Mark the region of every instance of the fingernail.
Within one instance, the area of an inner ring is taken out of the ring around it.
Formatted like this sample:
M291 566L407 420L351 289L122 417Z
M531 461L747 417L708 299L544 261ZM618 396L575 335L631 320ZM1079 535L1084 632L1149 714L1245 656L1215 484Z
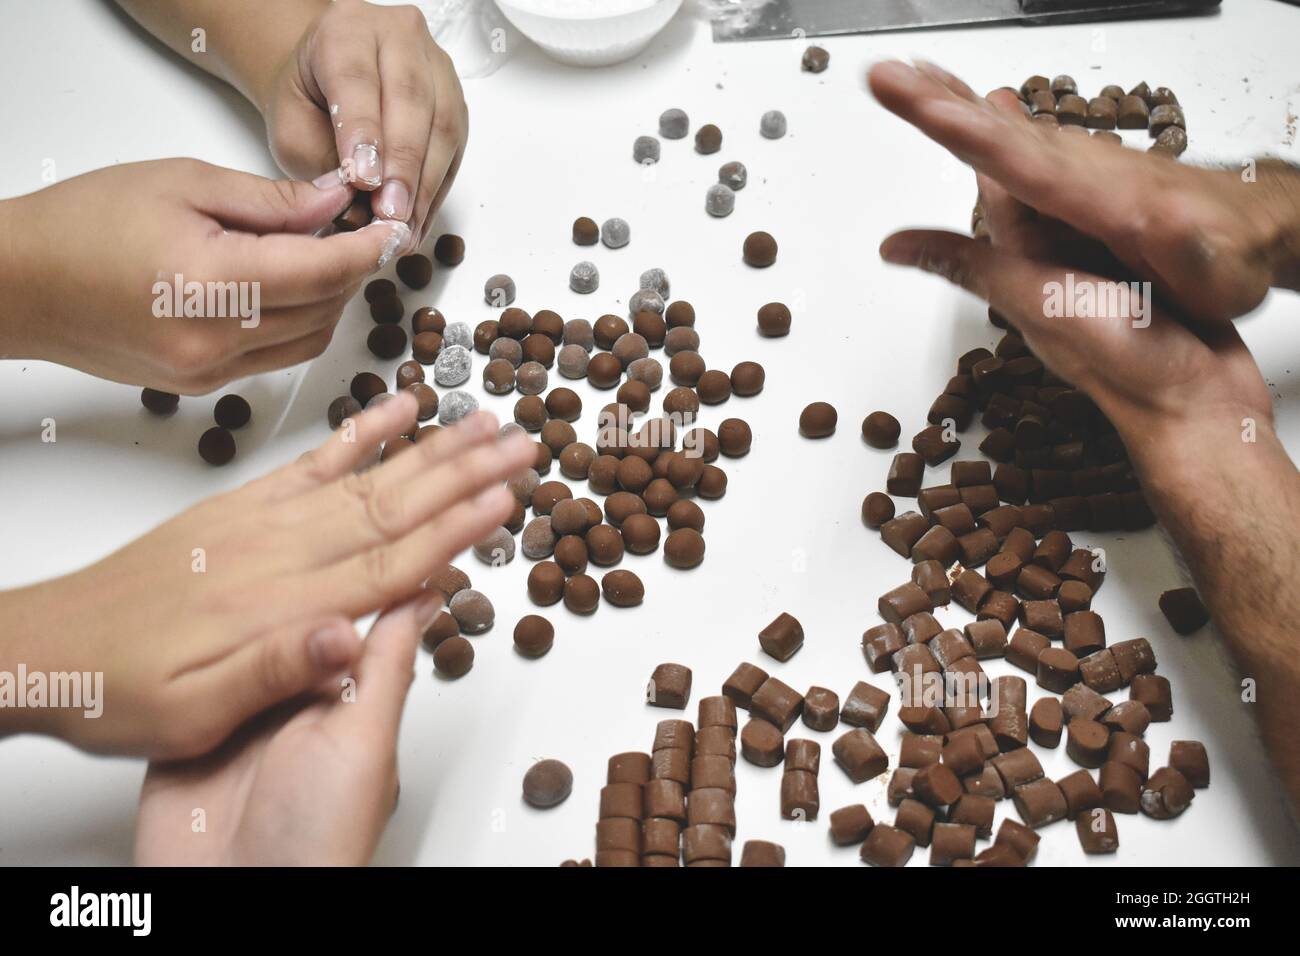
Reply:
M355 178L369 185L378 186L381 181L381 175L378 150L376 146L371 144L359 144L353 150L353 174Z
M383 186L380 193L378 207L380 213L384 218L406 221L410 218L410 198L409 191L403 183L391 180Z
M342 185L346 185L346 180L342 166L322 174L311 182L316 188L324 190L332 189Z
M399 220L380 219L374 221L369 225L362 228L386 227L391 230L383 245L377 263L377 268L382 269L400 251L406 248L411 238L411 230L405 223Z
M435 589L427 589L417 600L414 611L417 628L422 632L430 625L444 605L443 595Z
M359 640L354 630L336 624L320 628L309 637L308 650L314 664L322 671L338 668L350 663Z
M918 261L920 250L919 244L905 237L897 236L890 236L880 246L880 255L883 260L892 264L912 266L916 265Z

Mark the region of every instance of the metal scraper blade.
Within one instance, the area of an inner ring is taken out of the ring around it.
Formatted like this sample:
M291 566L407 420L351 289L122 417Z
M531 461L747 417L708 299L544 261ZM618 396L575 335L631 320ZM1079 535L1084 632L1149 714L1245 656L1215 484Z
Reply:
M1136 16L1194 12L1218 6L1219 0L1034 0L725 0L714 4L713 37L716 42L887 31L1014 21L1044 23L1056 21L1116 19Z

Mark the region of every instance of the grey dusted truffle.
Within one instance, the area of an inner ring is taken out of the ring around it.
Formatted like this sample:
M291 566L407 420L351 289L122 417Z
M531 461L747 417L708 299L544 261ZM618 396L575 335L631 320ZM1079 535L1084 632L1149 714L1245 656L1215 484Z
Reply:
M747 182L747 169L743 164L737 161L731 161L720 167L718 177L720 183L725 185L734 191L742 190Z
M639 311L651 311L661 315L665 308L664 300L659 293L651 289L642 288L632 295L629 300L629 316L634 317Z
M726 217L734 210L735 200L735 193L730 187L721 183L717 183L710 186L706 193L705 209L710 215L716 217Z
M644 357L631 362L627 369L627 376L629 380L642 382L653 392L661 386L663 375L663 367L657 359L650 357Z
M513 303L516 297L516 287L512 278L504 274L498 274L489 278L485 283L484 290L485 301L491 306L498 308L503 308Z
M473 349L473 334L467 323L463 322L453 322L446 325L443 335L443 343L444 349L448 346L460 346L466 349Z
M454 424L478 410L478 400L471 394L462 390L456 390L445 393L441 399L439 409L439 422L444 425Z
M651 268L641 274L639 280L639 288L643 290L654 290L662 299L667 300L670 295L670 283L666 272L660 268Z
M689 120L687 115L682 109L670 108L662 113L659 118L659 134L665 138L672 139L681 139L687 135L689 128Z
M594 348L594 331L590 322L585 319L573 319L564 323L562 341L567 345L577 345L590 353Z
M523 353L521 344L518 340L505 336L501 336L494 340L489 347L489 356L490 360L503 359L508 361L517 369L523 359Z
M760 120L760 134L769 139L779 139L787 133L787 122L783 112L773 110L764 113Z
M630 226L626 221L620 218L609 218L601 225L601 239L604 244L611 249L620 248L626 246L630 239Z
M623 334L616 340L611 349L611 353L617 358L625 369L634 362L648 356L648 345L644 337L634 331Z
M546 390L548 376L546 368L541 363L534 361L529 361L521 364L516 375L516 382L519 392L524 395L538 395Z
M508 438L516 433L527 435L526 429L515 422L508 422L499 428L498 437L503 440ZM525 475L529 471L533 471L533 469L526 469ZM531 497L531 489L528 494L529 498ZM535 470L532 474L536 475ZM524 499L525 503L528 499Z
M534 560L539 560L549 557L553 554L556 541L556 537L552 528L551 518L548 514L532 519L524 528L521 534L521 549L525 557Z
M700 337L693 327L686 326L679 326L668 330L665 337L664 348L666 354L671 357L680 351L699 351Z
M660 141L653 136L638 136L634 142L633 151L633 157L636 163L643 165L657 163L660 158Z
M569 278L569 285L572 291L582 294L589 294L595 291L599 285L599 273L597 268L591 261L580 261L572 267Z
M534 468L527 468L507 480L505 485L519 503L529 505L533 493L540 484L540 476ZM516 423L511 422L501 428L501 437L506 437L506 429L512 429L526 435L525 430ZM523 551L527 555L527 547Z
M451 345L446 347L438 354L434 367L434 377L437 384L444 387L454 387L465 383L471 375L472 357L468 349L460 345Z
M573 379L585 378L590 358L589 353L581 346L574 343L563 345L557 356L556 364L561 375L566 378Z
M481 561L492 566L500 566L511 562L515 556L515 543L513 535L504 527L499 527L494 530L483 540L473 545L473 551L476 557Z
M484 594L471 588L466 588L457 592L451 599L448 606L448 611L456 620L463 634L474 634L486 631L493 625L495 614L492 603Z

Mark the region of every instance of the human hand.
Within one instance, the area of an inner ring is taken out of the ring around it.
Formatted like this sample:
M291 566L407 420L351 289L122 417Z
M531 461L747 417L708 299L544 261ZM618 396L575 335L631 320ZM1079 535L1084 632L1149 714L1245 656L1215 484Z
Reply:
M369 274L410 243L410 231L401 223L379 223L348 234L316 239L310 234L328 223L351 202L352 190L331 176L321 184L269 180L183 158L108 167L0 204L0 241L11 250L0 284L5 310L0 319L0 351L9 356L46 359L112 380L186 394L206 393L233 379L297 364L320 354L328 344L345 303ZM201 317L185 313L185 296L198 288Z
M261 715L213 753L192 761L151 763L143 783L136 837L136 862L142 865L363 865L368 862L396 803L398 787L396 740L403 708L411 682L419 638L437 605L421 608L413 600L382 614L366 639L353 682L323 688L311 702ZM350 624L339 622L339 641L357 642ZM196 809L205 815L201 829L193 826Z
M1003 228L995 243L1034 258L1033 243L1059 236L1061 224L1103 244L1132 274L1152 282L1157 293L1187 317L1218 323L1244 314L1258 306L1271 286L1300 288L1300 173L1280 162L1260 161L1255 182L1245 182L1240 171L1204 169L1081 137L1061 135L1059 129L1029 122L1011 91L998 91L983 100L959 79L933 65L877 64L868 75L871 89L882 104L973 167L978 173L989 229ZM985 186L992 185L1030 211L1028 216L1003 202L1004 222L989 217ZM1015 227L1026 219L1033 223L1027 242ZM1059 223L1045 230L1043 218Z
M413 429L417 402L404 392L342 426L328 442L292 463L229 493L206 500L89 568L56 580L0 596L7 631L0 652L33 672L102 672L104 704L98 720L69 709L14 710L7 719L42 720L39 726L9 728L50 733L86 750L175 759L205 754L252 716L311 689L353 664L362 650L351 624L357 618L413 597L436 569L506 519L513 501L502 480L533 462L534 445L522 434L499 440L494 416L479 412L380 465L354 472L375 459L380 443Z
M281 168L296 179L310 179L339 167L357 189L374 193L372 205L375 216L408 222L418 240L423 239L459 168L468 133L468 113L451 58L432 40L423 14L415 6L384 6L349 0L327 4L304 31L291 54L273 70L266 91L257 96L267 124L271 151Z

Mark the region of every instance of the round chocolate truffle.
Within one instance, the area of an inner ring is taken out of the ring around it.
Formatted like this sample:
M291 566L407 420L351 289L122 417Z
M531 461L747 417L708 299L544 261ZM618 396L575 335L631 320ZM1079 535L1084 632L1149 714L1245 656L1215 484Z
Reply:
M901 427L897 419L886 411L874 411L867 415L862 424L862 434L865 441L874 448L883 449L893 448L897 445Z
M467 639L458 634L447 638L441 642L433 652L434 665L438 673L450 679L456 679L462 677L472 669L474 658L474 648Z
M446 565L432 575L427 583L429 587L435 589L444 595L448 601L456 594L472 586L471 580L465 572L453 565Z
M499 321L499 331L501 335L517 340L521 340L531 332L532 318L527 311L516 307L510 307L502 311Z
M648 410L651 398L650 389L644 382L630 379L620 386L616 394L616 398L619 403L626 405L635 412L644 412Z
M445 387L454 387L465 383L470 377L472 365L472 354L467 347L459 345L449 345L444 347L437 357L434 364L434 377L436 384Z
M685 387L695 387L707 369L702 357L695 351L686 350L674 353L669 363L669 372L671 380L676 384Z
M511 304L515 299L517 292L514 280L510 276L503 274L495 274L485 282L484 291L485 300L491 307L502 308Z
M695 148L698 153L707 155L719 152L722 142L722 134L719 128L713 124L705 124L698 129L695 138Z
M562 589L565 607L572 612L578 614L589 614L595 610L599 602L600 590L595 580L584 573L577 573L564 582Z
M236 394L227 394L218 400L214 408L214 419L217 425L230 430L241 428L251 420L251 408L249 404L243 397Z
M743 189L747 182L747 171L745 166L737 161L731 161L720 167L718 175L718 181L730 188L734 192Z
M666 518L669 529L674 531L683 528L689 528L702 533L705 521L704 513L696 503L689 499L679 499L668 508Z
M476 557L481 561L492 566L500 566L511 562L515 555L515 543L513 535L504 527L499 527L491 532L487 537L474 544L473 551Z
M502 359L495 359L488 362L483 371L483 382L485 390L494 395L501 395L508 394L515 389L515 368L509 361Z
M562 341L564 345L575 345L590 353L595 346L594 330L590 322L585 319L572 319L563 324Z
M350 395L336 397L330 404L327 411L327 421L332 431L339 428L344 420L351 418L360 413L362 409L360 403Z
M576 480L584 480L588 478L590 469L596 458L596 454L592 446L576 441L563 448L559 456L560 471L566 477Z
M787 131L787 119L781 111L773 110L764 113L760 119L760 133L764 138L773 139L783 138Z
M586 376L590 359L588 352L578 344L566 344L560 349L557 359L557 368L562 376L569 379L579 379Z
M541 561L530 570L527 581L527 588L530 599L539 606L549 606L557 603L564 594L566 583L563 570L553 561Z
M630 363L627 369L628 381L638 382L644 385L651 391L657 390L662 382L663 371L662 366L657 359L650 357L643 357Z
M670 139L681 139L687 135L689 124L688 116L682 109L671 108L661 113L658 124L660 136Z
M525 361L519 367L515 375L517 389L526 396L533 396L538 395L546 390L548 374L544 365L535 361Z
M551 390L546 396L545 405L548 412L552 417L568 422L576 421L581 414L582 404L580 397L573 390L563 387L558 387Z
M758 362L744 361L735 366L730 376L730 385L735 394L744 397L749 397L757 394L762 391L765 381L765 370Z
M436 241L433 248L433 257L442 265L452 267L458 265L463 261L465 253L465 243L462 237L454 234L442 234Z
M555 504L562 500L572 498L572 492L565 483L557 481L549 481L541 484L535 491L531 500L532 507L536 515L550 515Z
M479 406L477 399L469 393L461 390L456 390L447 393L440 401L438 410L439 422L444 425L454 424L478 410Z
M773 302L766 304L759 308L757 315L759 334L765 337L779 337L789 334L791 322L791 312L783 303Z
M439 310L428 306L419 308L412 316L412 333L417 336L424 332L434 332L441 336L446 326L446 319Z
M595 292L599 286L599 272L596 266L592 262L584 260L577 263L571 269L569 279L569 286L572 291L581 294L589 294Z
M593 327L594 344L601 349L610 350L619 338L630 331L628 323L618 315L606 314L598 318Z
M743 261L750 266L757 268L769 267L775 262L777 254L777 242L768 232L758 231L750 234L745 240L743 246Z
M606 600L615 607L631 607L639 605L644 597L644 586L638 576L631 571L619 569L609 572L602 577L601 587ZM578 579L572 578L570 582Z
M701 402L711 405L721 404L730 398L733 388L731 378L724 372L715 369L704 372L700 377L696 386L696 391Z
M653 310L645 309L637 312L633 315L632 326L632 331L642 336L651 348L658 348L663 346L667 328L663 315Z
M671 326L665 336L664 349L666 354L671 357L682 351L699 351L700 337L693 327L687 326Z
M397 293L396 286L390 279L380 278L371 281L366 285L363 294L367 303L373 303L377 300L395 297Z
M489 599L480 592L468 587L454 594L449 601L448 610L457 621L462 633L469 634L481 633L491 628L494 622L494 608Z
M538 432L549 417L544 402L541 398L535 395L529 395L519 400L514 407L513 415L515 422L530 432Z
M584 538L579 535L569 535L558 539L554 551L554 560L566 575L574 575L584 572L588 565L588 555L587 548Z
M711 216L718 218L726 217L734 211L735 203L735 192L728 186L722 183L715 183L706 189L705 204L705 210Z
M696 492L702 498L711 500L720 498L725 495L728 480L725 471L714 465L710 464L705 466L700 478L696 485Z
M529 467L507 479L506 486L518 502L530 504L532 494L540 483L540 479L536 471ZM524 552L527 556L527 548Z
M616 566L624 557L624 542L620 531L610 525L601 524L589 529L585 535L589 559L592 564L603 567Z
M205 431L201 436L198 443L198 453L205 462L215 466L223 466L233 459L236 449L234 437L229 431L219 426L215 426Z
M398 277L410 288L418 290L427 286L432 276L433 267L431 259L419 253L413 253L399 258L396 264L395 270Z
M552 648L554 639L554 626L545 618L532 613L521 618L515 627L513 636L516 649L525 657L536 658L544 655ZM525 794L528 794L528 780L543 763L556 763L552 761L542 761L531 769L525 779Z
M533 519L525 525L521 535L521 548L525 556L532 560L538 560L549 557L553 552L556 541L556 535L553 528L552 519L549 515L541 515Z
M607 247L613 249L622 248L630 242L630 227L626 220L612 216L602 224L600 232L601 241Z
M556 349L554 342L545 334L534 332L525 337L521 346L524 360L541 364L546 369L551 368L555 361Z
M561 803L568 798L572 790L573 776L569 768L559 760L545 759L537 762L526 773L523 780L523 798L529 805L541 809L551 808ZM544 619L536 618L539 622Z
M664 478L656 478L646 487L641 496L649 514L656 516L664 516L674 501L678 500L678 494L671 482Z
M587 217L579 217L574 221L572 229L572 239L575 244L586 246L595 245L599 240L599 228L595 221Z
M643 135L637 137L634 141L632 153L635 162L642 165L650 165L658 162L660 158L660 143L658 139L652 136Z
M861 509L863 523L869 528L876 529L894 517L895 511L895 506L889 495L881 492L871 492L864 498Z
M435 363L443 347L443 338L440 332L427 331L416 334L412 342L412 353L414 360L423 365L429 365Z
M702 535L697 531L687 526L670 532L664 543L664 552L665 560L670 566L680 569L688 569L696 567L703 561L705 545Z
M752 433L749 425L740 418L729 418L720 423L718 431L718 439L721 453L729 457L741 457L749 452L752 441Z
M677 300L668 305L664 315L668 328L684 327L692 327L695 323L695 311L692 305L684 300Z
M156 415L162 416L171 415L179 406L179 395L149 388L143 388L141 395L141 403L147 410ZM332 429L338 425L331 425Z
M481 354L490 355L491 346L500 335L499 330L499 321L492 319L481 321L475 328L473 334L473 349Z
M800 415L799 424L799 431L804 437L813 438L824 438L834 433L837 422L837 412L830 404L823 402L815 402L808 405Z
M543 425L540 434L540 438L551 450L554 455L558 456L567 446L576 442L576 433L572 425L560 418L552 418Z
M385 324L392 324L400 321L404 313L404 306L398 296L394 295L389 297L374 300L370 304L369 310L372 318L376 323Z
M621 529L623 540L627 551L640 555L653 553L658 547L661 532L658 522L647 514L632 514L626 518Z
M619 383L622 377L623 366L619 360L612 354L608 352L600 352L591 357L587 369L587 379L594 387L605 389L614 387Z
M718 437L709 429L700 427L693 429L684 435L682 445L684 454L699 458L707 463L715 461L718 457L720 452L720 443Z
M655 267L642 272L639 278L639 289L655 291L664 301L669 297L670 289L670 282L667 273L661 268Z
M425 381L425 373L421 364L413 360L407 360L398 366L395 376L395 387L400 390Z
M648 344L643 337L633 332L629 332L620 336L613 345L611 352L619 361L624 370L633 362L647 357L649 353Z

